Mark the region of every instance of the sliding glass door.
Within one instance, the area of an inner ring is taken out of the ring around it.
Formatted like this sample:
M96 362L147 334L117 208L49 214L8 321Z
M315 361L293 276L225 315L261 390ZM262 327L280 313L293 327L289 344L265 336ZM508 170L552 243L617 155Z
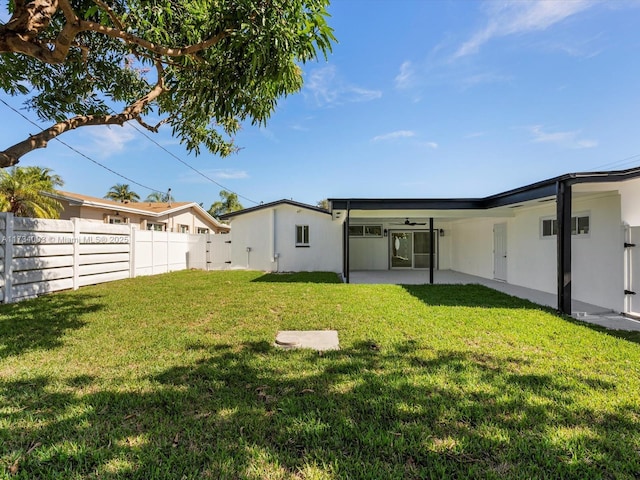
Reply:
M437 239L434 232L433 238L430 238L429 231L405 231L401 232L391 232L390 241L390 268L425 269L430 268L430 251L432 239L434 242L434 253L437 255ZM437 268L437 256L434 255L434 268Z
M391 268L411 268L412 266L413 239L412 232L391 232L391 239L390 251L391 257Z

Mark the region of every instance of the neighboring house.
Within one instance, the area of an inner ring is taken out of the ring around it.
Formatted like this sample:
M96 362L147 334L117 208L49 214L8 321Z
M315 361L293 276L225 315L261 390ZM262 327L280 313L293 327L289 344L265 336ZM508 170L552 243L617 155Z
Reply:
M231 258L231 268L244 268L267 271L332 271L338 273L342 271L342 224L333 221L330 212L313 206L289 200L278 201L222 215L221 220L229 221L232 231Z
M223 216L233 222L233 264L250 268L285 271L314 270L340 271L348 283L350 271L404 269L451 270L556 294L560 311L571 314L571 298L625 313L640 313L640 168L618 171L576 173L564 175L484 198L414 199L392 199L332 198L330 215L314 207L284 200ZM310 249L304 250L296 247L300 234L304 236L304 225L308 225Z
M140 202L120 202L68 192L59 191L56 193L47 195L61 202L64 208L60 215L60 219L70 219L76 217L81 219L114 224L130 224L141 230L150 230L200 234L213 233L229 233L229 227L219 222L198 204L194 202L172 202L168 203Z

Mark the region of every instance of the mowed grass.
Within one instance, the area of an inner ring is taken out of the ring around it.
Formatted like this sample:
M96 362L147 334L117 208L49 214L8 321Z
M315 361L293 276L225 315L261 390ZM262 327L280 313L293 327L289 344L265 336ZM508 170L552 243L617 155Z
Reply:
M557 316L532 304L480 286L428 286L344 285L330 274L266 275L256 272L183 272L111 283L0 307L0 477L31 479L182 479L245 479L637 478L640 468L640 337L631 333L624 338ZM321 354L307 350L283 351L272 346L277 331L283 329L337 329L342 350Z

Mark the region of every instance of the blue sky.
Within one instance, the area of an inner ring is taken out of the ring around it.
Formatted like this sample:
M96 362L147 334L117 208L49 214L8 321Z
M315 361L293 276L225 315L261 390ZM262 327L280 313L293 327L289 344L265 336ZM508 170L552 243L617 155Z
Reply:
M241 152L223 159L210 154L190 155L165 131L151 135L155 141L214 180L243 196L244 206L286 198L313 204L326 197L472 197L489 195L568 172L626 168L640 164L640 35L640 2L623 0L490 1L450 0L335 0L330 9L332 26L338 41L328 59L304 65L305 86L301 92L282 100L265 128L245 125L235 139ZM89 127L61 136L64 141L108 167L140 183L162 191L170 187L176 200L202 202L206 208L218 198L219 186L205 180L130 127ZM53 141L48 148L25 155L20 165L45 165L64 177L66 190L102 197L114 183L129 183ZM5 148L33 133L36 128L0 104L0 144ZM20 108L21 99L2 97L12 105ZM143 199L150 191L132 184Z

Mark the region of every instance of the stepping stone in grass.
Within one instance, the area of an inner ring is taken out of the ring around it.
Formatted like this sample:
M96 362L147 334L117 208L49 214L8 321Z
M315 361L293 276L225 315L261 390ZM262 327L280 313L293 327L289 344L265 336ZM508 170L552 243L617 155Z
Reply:
M303 348L312 349L320 351L335 350L339 350L339 342L337 330L326 330L294 331L279 331L276 336L275 346L286 349Z

